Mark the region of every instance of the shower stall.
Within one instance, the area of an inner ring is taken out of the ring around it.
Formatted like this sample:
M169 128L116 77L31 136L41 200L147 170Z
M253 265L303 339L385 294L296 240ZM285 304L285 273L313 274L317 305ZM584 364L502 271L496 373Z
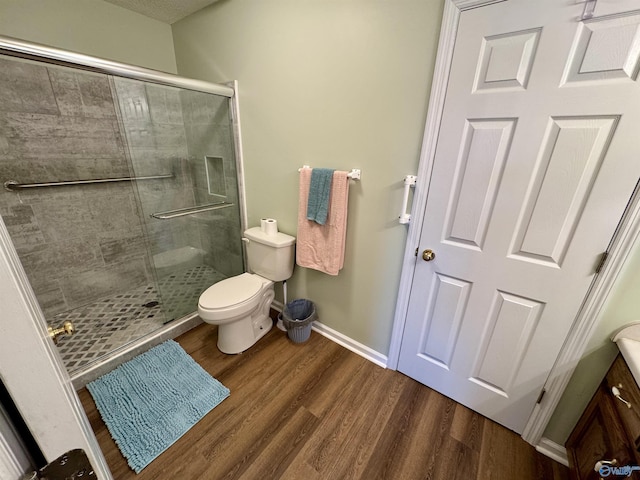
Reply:
M200 322L195 313L200 292L216 282L244 271L241 235L244 224L241 163L238 154L237 125L233 98L205 91L201 88L169 80L162 83L106 73L84 65L74 67L52 58L41 59L0 49L0 180L4 185L0 193L0 213L43 313L53 329L71 321L76 333L58 339L58 351L77 388L152 345L175 336Z

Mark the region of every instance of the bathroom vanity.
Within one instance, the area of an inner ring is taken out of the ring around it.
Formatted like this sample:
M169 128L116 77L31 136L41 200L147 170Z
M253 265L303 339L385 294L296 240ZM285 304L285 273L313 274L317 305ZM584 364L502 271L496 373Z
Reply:
M571 469L572 478L576 480L595 480L608 477L617 478L640 475L640 468L633 468L640 465L640 389L638 385L640 377L640 326L634 325L624 329L614 336L620 352L609 370L566 443ZM601 475L597 470L604 467Z

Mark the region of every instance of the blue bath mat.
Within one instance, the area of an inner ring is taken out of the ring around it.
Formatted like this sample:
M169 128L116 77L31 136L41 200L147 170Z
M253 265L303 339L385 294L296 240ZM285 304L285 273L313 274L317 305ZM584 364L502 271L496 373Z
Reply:
M174 341L170 340L149 350L90 383L87 386L108 429L132 469L138 473L159 455L174 443L196 423L230 394L229 390L210 375L198 364Z

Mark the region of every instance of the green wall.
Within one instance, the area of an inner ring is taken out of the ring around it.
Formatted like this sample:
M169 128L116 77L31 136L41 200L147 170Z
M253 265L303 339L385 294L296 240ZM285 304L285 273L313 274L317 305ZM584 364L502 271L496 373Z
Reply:
M0 35L13 37L72 51L176 74L176 66L171 29L169 25L100 0L0 0Z
M172 25L179 74L215 82L238 79L241 114L249 225L257 225L262 217L277 218L281 231L295 235L297 218L298 170L303 164L340 169L362 168L362 181L351 182L345 267L338 276L329 276L316 271L297 267L289 284L289 299L305 297L315 301L321 322L381 353L388 352L407 227L397 224L404 176L417 171L443 6L443 0L354 0L348 1L234 0L217 3Z

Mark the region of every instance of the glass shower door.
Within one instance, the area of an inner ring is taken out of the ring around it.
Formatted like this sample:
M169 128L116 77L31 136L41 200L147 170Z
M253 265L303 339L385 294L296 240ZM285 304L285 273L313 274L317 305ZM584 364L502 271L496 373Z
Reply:
M103 361L113 353L161 328L165 317L157 310L145 307L151 300L147 294L156 290L139 209L130 176L129 157L123 141L111 79L108 75L0 55L0 177L12 187L0 189L0 211L26 274L47 322L54 327L60 327L69 321L75 325L75 335L60 338L57 351L72 375Z
M199 295L207 288L222 279L242 273L244 268L241 241L240 199L229 98L204 93L119 78L114 78L121 120L131 161L132 176L141 177L161 175L161 178L136 182L136 191L151 258L152 273L156 280L159 307L166 323L196 311Z

